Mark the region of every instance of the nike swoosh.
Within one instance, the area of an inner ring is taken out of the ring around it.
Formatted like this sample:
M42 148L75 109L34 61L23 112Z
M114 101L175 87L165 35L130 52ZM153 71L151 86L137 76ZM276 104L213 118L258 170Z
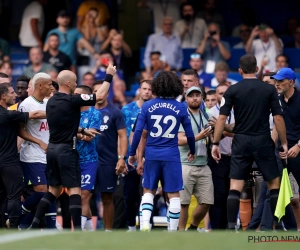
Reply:
M113 187L107 187L107 189L113 189Z

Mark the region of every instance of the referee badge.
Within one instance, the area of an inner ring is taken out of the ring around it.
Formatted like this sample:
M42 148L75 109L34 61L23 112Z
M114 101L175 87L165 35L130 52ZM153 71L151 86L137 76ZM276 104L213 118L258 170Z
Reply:
M87 101L91 99L90 95L86 94L81 94L81 98L85 101Z
M220 107L222 107L225 103L225 98L223 96L221 100Z

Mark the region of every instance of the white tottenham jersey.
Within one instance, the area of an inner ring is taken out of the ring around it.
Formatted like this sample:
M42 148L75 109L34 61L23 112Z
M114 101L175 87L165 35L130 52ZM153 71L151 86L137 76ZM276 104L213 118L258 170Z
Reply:
M42 163L46 164L46 155L42 149L37 144L27 141L22 144L20 151L20 159L22 162L37 163ZM34 137L48 144L49 140L49 131L48 124L46 119L29 119L26 125L26 130ZM24 112L28 112L35 111L39 110L46 111L47 100L44 100L43 103L38 102L34 97L30 96L23 101L19 106L18 110Z

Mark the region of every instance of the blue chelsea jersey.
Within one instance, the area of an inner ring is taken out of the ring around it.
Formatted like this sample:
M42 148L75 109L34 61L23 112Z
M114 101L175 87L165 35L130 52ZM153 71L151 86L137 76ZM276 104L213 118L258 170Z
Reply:
M98 156L96 148L97 147L98 135L90 142L87 142L80 140L77 141L77 148L79 155L79 159L80 163L94 162L98 160ZM102 120L102 116L101 112L93 107L91 107L87 110L81 112L80 127L82 128L95 129L99 131L101 124Z

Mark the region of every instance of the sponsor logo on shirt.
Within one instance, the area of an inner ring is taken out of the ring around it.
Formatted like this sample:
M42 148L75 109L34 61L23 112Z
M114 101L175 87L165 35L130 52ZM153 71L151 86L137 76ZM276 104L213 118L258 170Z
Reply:
M81 98L85 101L87 101L91 99L90 95L86 94L81 94Z
M109 116L105 115L103 118L103 122L106 123L108 122L109 118Z

